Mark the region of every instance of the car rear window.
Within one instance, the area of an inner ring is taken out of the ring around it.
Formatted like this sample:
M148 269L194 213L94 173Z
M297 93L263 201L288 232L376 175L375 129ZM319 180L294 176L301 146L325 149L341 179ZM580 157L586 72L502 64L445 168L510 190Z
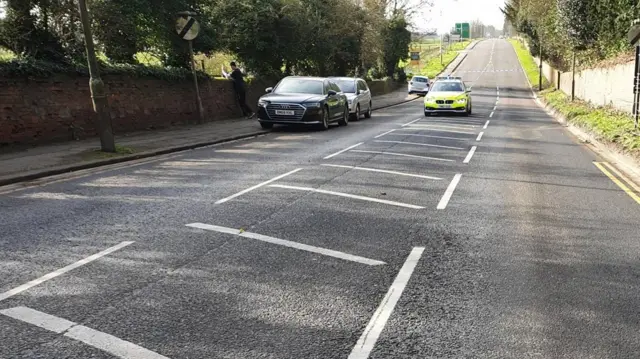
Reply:
M428 79L423 77L416 77L412 78L412 81L415 82L427 83L428 81Z
M335 80L335 82L340 88L344 93L355 93L356 91L355 85L355 81L353 80Z
M293 93L316 94L323 94L323 82L313 79L291 78L285 78L278 84L273 93Z

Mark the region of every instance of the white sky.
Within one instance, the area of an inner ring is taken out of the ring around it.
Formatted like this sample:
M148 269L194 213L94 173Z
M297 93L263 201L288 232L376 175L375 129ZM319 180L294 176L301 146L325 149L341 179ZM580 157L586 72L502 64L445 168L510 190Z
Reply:
M429 11L424 11L421 15L414 17L414 25L420 30L436 28L440 31L448 31L454 26L456 22L470 22L477 19L481 21L486 25L492 25L499 29L503 28L504 17L499 8L504 6L505 0L433 0L435 6Z

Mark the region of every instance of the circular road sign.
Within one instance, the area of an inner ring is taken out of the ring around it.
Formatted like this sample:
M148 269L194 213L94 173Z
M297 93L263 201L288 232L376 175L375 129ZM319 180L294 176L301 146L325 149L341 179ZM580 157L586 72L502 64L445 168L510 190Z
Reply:
M176 31L181 38L185 40L190 41L196 38L200 30L200 25L198 21L194 18L190 16L184 16L178 18L176 22Z

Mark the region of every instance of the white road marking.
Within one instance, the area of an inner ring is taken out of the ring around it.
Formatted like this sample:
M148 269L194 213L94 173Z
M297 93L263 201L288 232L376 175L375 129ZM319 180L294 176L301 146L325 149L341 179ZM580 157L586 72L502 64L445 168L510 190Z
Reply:
M349 356L348 359L367 359L374 348L376 343L394 310L397 303L401 297L424 251L425 247L414 247L405 262L388 291L373 315L371 319Z
M478 123L477 122L469 121L461 122L463 121L456 121L436 120L424 120L428 122L426 123L419 123L415 125L422 125L435 124L433 125L439 126L443 124L468 127L477 127Z
M482 139L484 132L480 132L477 138L476 137L476 141L480 141Z
M471 149L463 162L463 163L468 164L473 156L477 148L477 146L473 146Z
M325 160L328 159L332 158L340 154L350 150L359 146L363 144L365 142L361 142L361 143L356 144L342 150L328 156L324 157Z
M95 254L64 267L52 272L3 293L0 293L0 301L7 299L20 293L40 284L57 277L70 271L87 264L107 255L134 243L134 241L126 241L114 246L113 246Z
M450 184L446 190L437 207L438 210L442 210L446 208L460 180L462 175L460 174L456 174L452 180Z
M494 114L494 112L492 111L489 117L492 118Z
M408 123L402 125L402 127L405 127L413 124L414 123L419 121L423 119L419 118L415 120Z
M397 130L393 129L392 130L385 132L379 135L374 137L375 138L379 138L389 134Z
M235 194L217 201L215 204L221 204L229 201L230 200L240 196L256 189L264 186L283 178L302 170L302 168L297 168L297 169L276 177L264 182L241 191Z
M451 149L462 150L466 148L447 146L439 145L427 144L410 142L400 141L380 140L376 140L373 142L384 143L390 143L403 144L419 146L431 147L438 148Z
M452 137L440 136L430 135L414 134L410 134L400 133L402 134L397 134L395 135L408 136L413 136L429 138L434 138L445 139L454 140L465 141L469 139L467 138L460 138Z
M384 262L342 252L328 249L291 241L268 236L250 232L242 231L237 229L219 226L200 223L192 223L185 225L189 227L212 231L229 234L252 239L296 249L323 255L354 262L373 266L387 264ZM272 185L276 187L280 185Z
M421 127L411 127L406 129L411 130L418 130L425 131L444 132L453 133L466 134L475 135L475 132L465 131L449 130L433 128Z
M454 160L448 159L437 158L424 156L412 155L397 153L381 151L372 151L356 150L352 150L352 152L364 153L379 154L390 155L407 157L416 158L426 159L433 160L449 162L455 162Z
M438 129L445 129L445 130L450 128L458 130L471 130L470 128L461 126L459 124L458 126L452 125L451 126L447 125L443 125L435 124L431 125L425 124L414 124L416 125L411 125L411 128L418 128L431 129L429 128Z
M490 120L487 120L483 128L483 129L487 129L490 122Z
M329 191L307 187L288 186L282 185L271 185L270 187L282 188L287 189L320 193L348 198L357 199L365 201L373 202L391 205L401 207L413 209L424 209L425 207L408 204L392 201L385 200L381 200L376 198L354 195L339 192Z
M26 307L16 307L3 310L0 310L0 314L16 319L65 336L74 339L123 359L168 359L168 358L130 342L120 339L116 337L61 318Z
M497 109L497 105L493 107L495 108L493 110L495 111Z
M364 167L350 166L340 165L326 164L322 164L322 166L341 168L364 171L383 173L398 175L403 176L434 180L442 180L442 178L435 177L422 175L413 174L401 172L385 170L370 168Z

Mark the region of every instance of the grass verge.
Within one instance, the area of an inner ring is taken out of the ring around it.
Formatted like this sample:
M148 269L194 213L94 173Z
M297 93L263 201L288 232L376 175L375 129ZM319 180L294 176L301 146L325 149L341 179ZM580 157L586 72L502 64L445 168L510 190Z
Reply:
M626 152L640 159L640 133L634 130L634 120L629 114L620 112L610 108L602 107L594 107L584 101L578 100L571 102L570 98L561 91L553 89L549 89L540 93L541 97L551 106L565 117L568 122L592 133L598 140L615 144L619 146Z
M527 48L519 41L514 39L510 39L509 41L514 48L527 77L529 81L532 85L535 84L537 86L539 79L539 68L534 59ZM549 83L547 79L543 77L543 89L549 88Z
M592 134L600 141L612 144L636 158L640 158L640 135L634 131L634 125L633 118L628 114L605 107L595 107L586 102L579 100L573 101L561 91L553 88L548 88L538 94L549 105L565 117L568 122ZM538 67L528 50L518 40L510 40L525 71L527 76L532 83L537 83L539 74ZM548 87L548 81L543 78L543 86Z
M441 64L440 59L439 52L436 52L435 56L431 57L419 71L412 73L414 75L419 75L426 76L430 78L434 78L444 71L449 65L457 56L459 51L463 50L472 42L468 41L464 41L462 42L454 43L443 55Z

